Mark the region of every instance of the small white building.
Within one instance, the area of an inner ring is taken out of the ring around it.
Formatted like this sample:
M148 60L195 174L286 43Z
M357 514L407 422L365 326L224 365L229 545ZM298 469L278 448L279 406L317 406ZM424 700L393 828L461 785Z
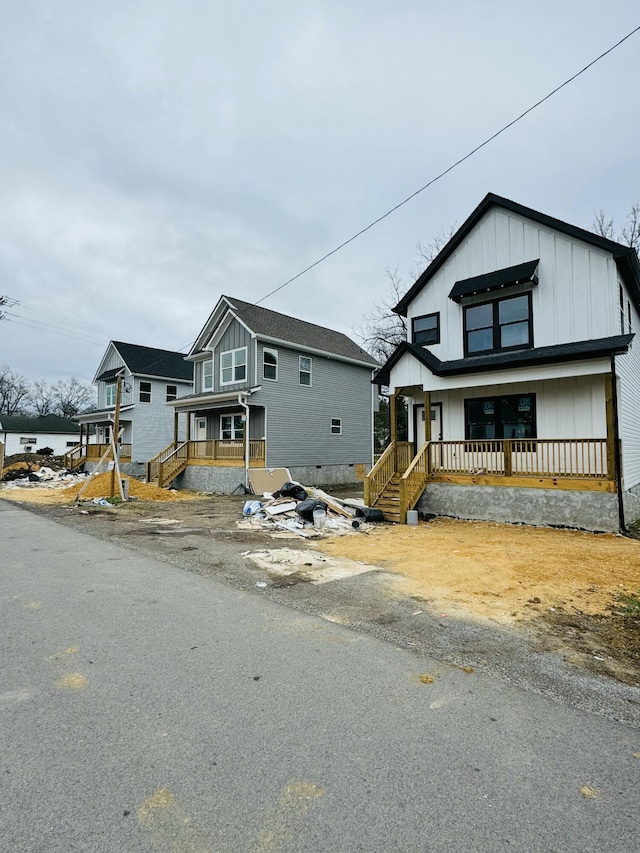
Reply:
M396 306L395 312L407 319L408 340L400 345L373 381L390 389L392 410L400 397L408 401L409 435L399 442L392 424L392 443L367 480L367 501L401 522L415 505L424 512L465 518L562 525L617 532L640 516L640 351L634 337L640 323L640 265L633 249L489 193Z
M43 449L48 447L53 449L53 455L63 455L78 444L79 432L79 425L73 421L54 415L36 417L0 415L0 440L4 445L5 457L16 454L37 453Z

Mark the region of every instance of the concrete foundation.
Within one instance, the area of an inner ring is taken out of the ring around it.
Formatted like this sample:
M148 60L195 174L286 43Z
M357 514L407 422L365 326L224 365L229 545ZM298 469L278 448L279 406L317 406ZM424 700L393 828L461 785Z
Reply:
M640 485L638 485L633 487L629 490L623 493L623 499L625 523L626 525L630 525L634 524L640 520Z
M144 479L146 476L146 467L145 463L135 462L129 463L120 463L120 469L121 473L139 479ZM97 460L94 462L85 462L83 468L84 472L91 473L97 466ZM103 462L103 471L106 470L106 466Z
M450 516L470 520L484 520L511 523L523 523L533 525L556 525L595 531L618 532L619 526L617 494L581 491L537 489L430 483L417 505L419 511L430 514Z
M184 489L201 492L220 494L229 494L235 491L240 484L244 484L245 474L244 468L236 467L204 466L189 466L174 481L173 486L178 489ZM292 480L308 486L327 486L357 483L362 482L360 466L342 465L326 465L321 466L289 467ZM356 472L360 475L360 479L356 476Z

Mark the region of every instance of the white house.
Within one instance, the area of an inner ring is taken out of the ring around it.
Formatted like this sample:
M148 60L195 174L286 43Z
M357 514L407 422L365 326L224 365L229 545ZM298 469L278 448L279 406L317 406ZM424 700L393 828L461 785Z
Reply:
M37 417L0 415L0 440L4 445L5 456L16 454L32 453L36 454L44 448L52 448L54 455L63 455L71 448L77 445L79 436L79 425L73 421L54 415L50 415Z
M399 396L406 398L409 408L409 441L399 442L392 424L393 441L366 481L367 500L395 520L404 521L409 508L465 518L563 525L616 532L640 516L640 351L633 338L640 322L640 267L635 250L489 193L393 310L407 318L409 334L373 380L389 389L392 410Z

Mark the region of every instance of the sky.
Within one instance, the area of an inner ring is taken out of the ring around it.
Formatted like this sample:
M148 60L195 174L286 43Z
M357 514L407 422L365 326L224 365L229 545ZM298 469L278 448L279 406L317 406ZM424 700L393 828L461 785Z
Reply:
M640 25L637 0L544 0L523 4L500 0L435 3L428 0L270 0L125 0L89 4L84 0L4 0L0 33L0 294L11 300L0 329L0 361L30 381L53 382L71 377L90 383L110 339L187 352L222 293L255 303L421 187ZM640 31L498 138L347 247L260 304L351 335L388 291L388 270L397 270L407 290L413 282L419 244L463 221L489 191L588 229L597 210L604 209L619 228L632 204L640 200Z

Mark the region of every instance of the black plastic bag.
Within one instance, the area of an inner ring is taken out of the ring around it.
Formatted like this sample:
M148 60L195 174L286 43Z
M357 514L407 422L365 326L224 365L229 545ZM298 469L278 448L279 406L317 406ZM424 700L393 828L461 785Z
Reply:
M297 514L305 521L313 522L313 511L318 508L322 509L326 512L327 508L327 504L322 501L315 499L309 499L300 502L297 506L296 509Z
M383 512L379 509L358 506L356 509L356 516L362 518L368 522L383 522L384 520Z
M306 490L298 484L290 482L285 482L281 488L272 494L274 498L281 497L289 497L299 501L305 501L308 497Z

